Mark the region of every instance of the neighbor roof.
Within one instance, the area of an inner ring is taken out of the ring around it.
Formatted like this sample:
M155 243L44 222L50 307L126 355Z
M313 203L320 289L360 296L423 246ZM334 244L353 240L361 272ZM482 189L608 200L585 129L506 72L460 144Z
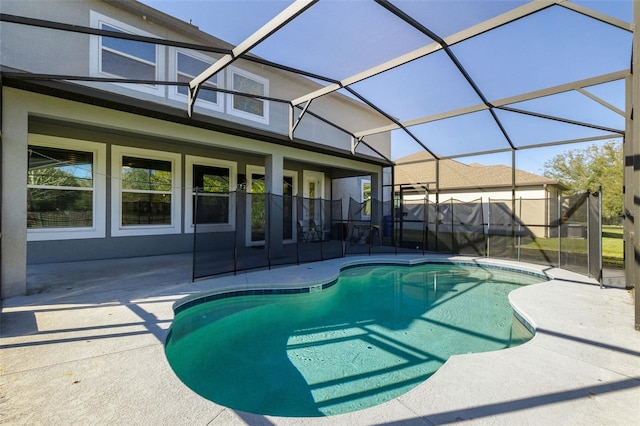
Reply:
M495 188L507 188L512 186L512 168L504 165L482 165L477 163L465 164L451 159L439 160L439 190L479 190L486 191ZM394 172L394 184L416 185L421 184L435 191L436 173L436 162L425 153L417 153L397 160ZM553 179L516 169L515 174L515 180L518 187L550 185L555 186L561 189L567 189L564 185Z

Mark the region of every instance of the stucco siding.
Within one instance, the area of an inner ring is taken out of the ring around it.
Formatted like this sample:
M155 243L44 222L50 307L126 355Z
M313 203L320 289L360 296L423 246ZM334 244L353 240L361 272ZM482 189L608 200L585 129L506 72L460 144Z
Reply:
M0 35L2 39L2 65L31 73L93 77L105 77L98 69L100 51L99 36L26 26L3 22L0 26ZM10 1L2 3L4 13L96 28L98 20L124 24L137 31L140 35L215 47L230 48L225 42L198 31L197 27L174 19L175 27L171 29L153 15L135 14L101 1L54 2L55 7L43 7L41 2ZM315 118L309 114L304 116L294 136L347 151L351 149L351 137L349 133L386 124L388 120L366 108L359 102L338 93L315 102L309 110L340 125L346 132ZM218 87L232 89L230 81L232 70L239 69L266 80L265 95L278 99L289 100L314 91L322 86L311 80L285 71L273 69L240 59L218 74ZM265 115L264 120L247 118L232 112L229 105L230 94L218 93L220 109L211 109L197 100L194 113L288 136L291 116L290 106L287 102L264 101ZM145 85L131 85L101 82L81 81L74 83L173 108L186 114L187 108L186 97L175 95L175 85L146 85L147 90L140 90ZM175 58L176 51L191 52L185 49L158 45L156 49L156 79L162 81L176 81ZM370 136L366 141L385 157L390 158L390 134ZM199 51L199 57L213 64L222 54ZM363 145L359 151L378 156ZM293 116L297 119L300 109L293 109Z

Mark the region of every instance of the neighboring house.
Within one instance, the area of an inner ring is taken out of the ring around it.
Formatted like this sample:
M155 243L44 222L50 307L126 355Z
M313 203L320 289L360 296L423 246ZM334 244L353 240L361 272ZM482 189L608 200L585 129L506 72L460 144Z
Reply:
M384 167L390 164L374 152L390 157L390 135L382 135L366 140L375 150L360 149L358 157L350 154L352 136L326 122L347 116L356 128L375 128L387 122L348 96L335 95L313 105L317 116L306 114L290 140L291 117L300 113L278 99L292 99L321 87L315 81L240 58L208 81L199 95L192 118L187 117L187 87L157 82L187 82L222 56L215 49L227 49L231 46L189 24L134 1L82 0L37 2L2 1L2 13L27 18L28 23L0 22L2 81L2 248L1 267L2 297L25 293L27 264L156 255L187 252L192 249L194 187L204 187L216 208L205 229L217 233L244 232L247 246L257 242L251 240L250 205L245 220L236 221L235 206L226 193L241 190L330 199L348 199L353 180L367 179L372 193L381 197ZM42 28L53 22L175 41L168 46L61 29ZM280 238L280 244L295 240L295 219ZM145 82L132 84L113 81L122 78ZM84 80L51 78L51 76L88 77ZM232 92L250 93L259 97L242 97ZM233 245L233 237L219 239ZM209 49L192 49L195 44ZM24 78L38 73L38 79Z
M517 169L513 171L510 166L500 165L487 166L475 163L467 165L451 159L440 160L438 167L440 172L436 173L436 164L426 151L397 159L394 171L394 182L397 194L401 186L405 202L411 203L426 197L432 202L477 202L482 199L484 210L485 223L489 215L488 202L501 203L505 211L512 211L514 194L516 215L521 222L527 225L534 234L542 236L547 234L546 226L552 223L554 218L558 217L558 197L566 187L555 180ZM436 174L438 174L439 181L436 187ZM512 183L515 176L515 193Z

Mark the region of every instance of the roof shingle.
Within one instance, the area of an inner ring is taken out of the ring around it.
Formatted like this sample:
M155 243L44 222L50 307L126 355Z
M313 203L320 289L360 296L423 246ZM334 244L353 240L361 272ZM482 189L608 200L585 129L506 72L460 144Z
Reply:
M510 166L502 165L482 165L477 163L465 164L449 159L444 159L439 161L440 175L439 186L441 190L452 189L481 189L503 187L510 187L512 183L512 170ZM397 159L395 169L395 184L428 184L432 187L435 186L436 176L436 161L426 152L421 152ZM515 172L516 184L520 186L543 185L554 185L564 189L564 185L553 179L516 169Z

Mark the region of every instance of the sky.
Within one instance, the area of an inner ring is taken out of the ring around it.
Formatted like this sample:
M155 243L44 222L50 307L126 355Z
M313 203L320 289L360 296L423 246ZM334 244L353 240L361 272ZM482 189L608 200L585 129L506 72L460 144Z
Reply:
M631 49L630 33L562 8L554 7L451 47L452 51L487 100L491 101L628 68ZM340 80L427 44L430 40L370 0L322 0L250 52L272 61ZM481 103L481 99L445 54L440 52L352 85L353 89L401 121L410 120ZM283 0L142 0L148 5L196 26L206 32L233 44L240 43L290 4ZM487 111L408 128L433 151L443 156L458 155L470 150L487 151L509 146L501 130ZM402 1L392 2L443 38L525 3L521 1L492 0ZM609 132L498 110L496 115L516 146L521 147L543 143L605 135ZM624 118L576 91L510 106L582 122L595 123L605 128L624 129ZM601 141L516 151L516 168L542 174L545 162L556 155ZM627 22L631 22L632 0L587 1L574 2ZM620 109L624 109L624 85L620 81L591 87L587 91ZM393 159L422 150L407 134L395 131L392 137ZM511 164L511 153L487 156L458 158L465 163L476 161L485 164Z

